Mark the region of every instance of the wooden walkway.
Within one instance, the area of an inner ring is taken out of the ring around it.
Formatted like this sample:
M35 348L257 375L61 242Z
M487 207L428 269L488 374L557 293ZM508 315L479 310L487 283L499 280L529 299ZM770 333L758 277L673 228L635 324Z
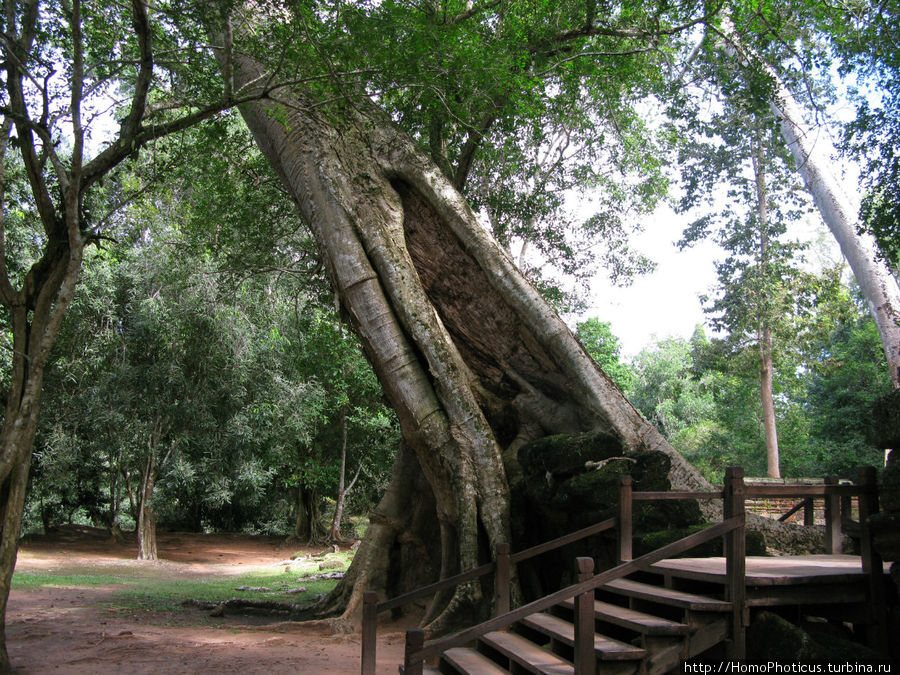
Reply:
M807 555L771 557L746 556L746 598L748 606L817 605L863 603L867 601L870 580L864 572L862 558L854 555ZM723 587L727 585L726 562L725 557L668 559L654 564L650 570L663 576L667 587L695 589L695 583ZM884 575L889 575L890 562L882 563Z
M865 580L861 557L852 555L822 555L764 557L760 556L746 556L746 586L795 585L826 583L844 583ZM705 558L684 558L664 560L653 565L653 569L670 576L722 584L726 581L726 559L722 557ZM890 562L885 562L882 567L888 573Z
M407 630L403 672L412 675L433 671L424 664L441 661L441 672L480 673L532 672L577 675L595 675L598 671L658 675L676 670L681 662L712 650L736 661L747 657L746 633L755 609L779 606L779 613L851 625L855 636L888 654L887 604L896 602L885 583L884 565L873 546L867 517L879 510L875 469L861 468L857 484L849 485L827 477L822 485L746 485L741 467L728 467L723 488L706 492L672 491L657 492L633 491L631 476L620 476L617 516L554 540L514 553L508 543L497 543L493 561L397 597L382 600L373 591L364 592L361 675L374 675L377 614L491 574L494 578L494 616L479 624L426 643L422 628ZM826 553L841 551L845 521L858 539L862 556L836 555L746 557L746 500L759 497L801 499L784 517L801 509L812 512L815 500L824 501ZM578 582L511 610L510 581L514 564L608 530L616 533L618 565L594 575L593 557L575 559ZM633 501L712 500L723 501L723 520L634 559L633 554ZM681 558L686 552L718 539L723 540L724 558ZM850 500L857 499L858 524L850 522ZM470 647L477 642L487 655Z

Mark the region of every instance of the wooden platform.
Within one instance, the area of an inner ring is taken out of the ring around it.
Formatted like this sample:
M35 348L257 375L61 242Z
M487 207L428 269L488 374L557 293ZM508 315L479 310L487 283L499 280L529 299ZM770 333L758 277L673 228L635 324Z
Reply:
M822 604L866 602L867 578L863 573L861 558L853 555L808 555L770 557L748 556L746 560L746 581L748 606L770 606L800 604ZM668 559L655 564L649 569L665 576L667 586L678 587L693 582L725 586L726 580L725 557ZM886 575L891 563L884 563L884 570Z
M863 575L861 557L849 555L807 555L805 556L784 556L772 557L750 556L746 557L746 581L748 586L783 585L793 585L824 582L835 583L858 581ZM710 558L684 558L664 560L653 565L652 569L671 574L678 577L725 584L725 557L712 557ZM889 569L890 563L885 563L885 570Z

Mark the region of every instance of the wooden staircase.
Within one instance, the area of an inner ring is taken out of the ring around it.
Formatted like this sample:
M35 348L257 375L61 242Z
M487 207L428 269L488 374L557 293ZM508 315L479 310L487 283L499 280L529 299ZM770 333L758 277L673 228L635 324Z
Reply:
M426 672L452 674L535 673L585 675L629 673L650 674L677 671L684 661L700 656L740 660L746 657L746 631L753 607L796 606L853 604L860 625L871 633L871 644L887 652L886 619L883 563L872 546L866 516L877 511L877 487L873 468L861 469L858 485L838 485L836 481L810 486L746 486L741 467L728 467L722 489L708 492L632 492L631 477L621 475L617 516L514 554L507 543L497 543L495 560L394 598L380 599L374 591L363 592L360 675L376 675L376 635L378 615L490 574L494 576L494 616L477 625L427 642L422 628L407 630L402 673L416 675ZM760 568L751 579L747 576L744 499L748 496L824 499L829 553L839 552L842 499L859 498L861 556L858 570L848 575L840 569L824 569L799 555L799 563L776 574L771 565L753 564ZM619 564L595 575L593 558L577 558L578 582L511 610L510 595L511 568L523 561L606 531L616 531ZM724 520L633 559L632 554L632 501L722 499ZM687 552L719 538L723 539L724 557L677 560ZM683 570L676 562L692 563Z
M635 673L664 673L677 669L680 663L725 642L729 633L730 602L627 579L616 579L596 590L593 608L595 629L594 646L598 673L613 675ZM452 648L443 653L438 668L429 669L434 673L473 675L492 675L502 673L530 673L552 675L574 675L575 626L573 622L574 600L566 600L546 611L528 615L506 630L490 632L480 637L474 646Z

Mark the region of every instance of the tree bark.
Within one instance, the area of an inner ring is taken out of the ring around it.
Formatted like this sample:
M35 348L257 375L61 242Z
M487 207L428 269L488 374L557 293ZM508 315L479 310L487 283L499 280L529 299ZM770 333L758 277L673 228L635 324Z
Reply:
M60 229L54 230L41 259L31 267L21 290L13 289L6 274L5 261L0 276L0 297L9 314L13 337L13 350L9 389L4 393L6 408L0 436L0 508L3 512L0 537L0 672L8 672L10 668L5 642L5 611L11 579L13 575L24 504L24 495L31 463L34 441L40 409L44 369L67 307L73 297L83 258L84 240L78 231L78 213L68 209Z
M338 488L334 512L329 533L325 541L333 543L340 543L344 541L341 532L341 526L346 497L355 484L361 469L361 465L348 487L346 483L346 470L348 433L347 406L343 405L341 410L340 417L341 439L341 459Z
M760 359L760 390L764 428L767 464L767 477L780 478L780 463L773 390L774 365L773 360L773 340L768 305L765 298L761 298L762 305L759 309L760 315L760 324L757 333L757 343ZM765 287L769 289L772 281L768 272L769 260L769 211L765 156L760 137L761 132L757 128L752 160L754 174L757 205L757 215L760 238L757 260L761 279L765 279Z
M11 672L11 665L6 647L5 616L12 576L16 563L18 539L21 532L21 524L32 454L28 451L24 460L15 467L0 489L0 521L3 529L0 541L0 672Z
M141 491L137 532L139 548L137 559L142 560L154 561L158 560L156 530L156 516L153 504L153 493L155 485L155 477L156 467L152 452L146 462L142 476Z
M446 176L365 97L321 107L298 90L286 107L268 101L240 107L244 119L314 233L341 303L343 316L353 325L400 421L405 448L398 457L391 486L373 514L370 528L343 582L323 605L323 612L343 612L343 619L355 619L363 590L397 593L412 584L470 568L491 557L497 543L510 542L510 483L515 487L518 448L527 442L551 434L601 430L617 436L627 452L653 448L671 457L671 481L674 487L704 487L708 484L636 411L607 376L600 371L560 319L493 240ZM434 630L485 605L479 584L463 585L428 612ZM262 67L247 56L233 56L235 86L250 88L265 79Z
M293 537L296 541L312 545L321 543L324 539L326 531L322 523L322 518L319 506L319 496L316 489L302 486L297 487L296 517Z
M767 477L780 478L780 461L773 393L773 374L772 341L771 331L767 328L762 328L759 337L760 370L761 386L760 387L765 437L767 464Z

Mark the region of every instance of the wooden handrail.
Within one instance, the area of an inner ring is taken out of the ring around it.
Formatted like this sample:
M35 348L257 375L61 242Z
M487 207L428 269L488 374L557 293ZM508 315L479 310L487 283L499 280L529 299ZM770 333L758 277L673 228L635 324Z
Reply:
M742 469L729 466L724 487L719 491L697 492L632 492L630 477L623 476L620 486L619 516L513 554L504 553L509 563L514 564L573 542L618 526L620 554L631 555L631 506L632 501L724 499L724 521L632 560L621 560L618 566L511 611L501 611L508 607L507 603L497 603L501 613L478 625L429 643L423 643L424 635L420 629L409 630L405 656L405 672L415 672L425 660L435 657L448 649L468 643L491 631L505 627L533 613L545 610L561 601L590 593L608 582L628 575L669 557L673 557L720 536L726 536L726 575L729 580L726 595L733 605L732 642L731 654L738 659L744 654L745 605L745 547L743 530L745 523L744 501L749 497L792 497L805 498L786 517L816 498L824 498L827 506L837 505L838 511L830 517L832 540L840 536L840 501L855 495L870 501L860 511L877 510L877 495L872 499L874 481L869 474L861 481L862 485L838 485L836 479L827 479L825 485L754 485L745 483ZM374 598L368 599L368 615L373 623L377 613L498 570L495 561L375 605ZM374 663L374 650L367 661ZM364 672L367 659L364 646Z
M634 501L679 500L694 500L721 499L723 495L721 490L717 491L703 492L675 491L670 492L654 491L632 492L632 498Z
M594 576L590 580L570 586L460 632L425 644L421 650L412 651L407 657L412 661L423 661L437 656L448 649L465 644L487 633L507 626L531 614L545 610L558 603L584 593L594 590L607 583L646 568L659 561L675 556L734 530L744 526L744 517L734 517L669 544L649 553Z
M745 494L749 497L819 497L830 496L858 496L863 493L860 485L847 485L746 485Z
M418 599L432 595L437 592L458 584L495 572L496 562L491 562L395 597L378 603L378 613L401 606ZM514 564L546 552L615 527L615 519L611 518L558 538L510 555L510 562Z
M415 600L433 595L437 592L493 572L495 568L495 561L483 565L419 588L402 595L378 603L377 609L378 613L404 605Z
M616 518L610 518L551 541L531 547L515 554L511 554L510 559L512 563L517 563L531 558L548 551L555 549L601 532L615 528L616 522Z
M430 596L442 590L491 573L497 573L498 577L495 591L498 614L504 614L509 611L509 569L505 564L499 569L496 560L382 602L377 602L377 594L370 591L364 593L361 646L361 672L365 674L374 673L375 667L377 617L379 613L402 606L417 599ZM505 555L508 559L509 564L515 564L560 547L613 528L616 524L616 518L610 518L566 535L510 555L508 544L498 544L497 556Z

